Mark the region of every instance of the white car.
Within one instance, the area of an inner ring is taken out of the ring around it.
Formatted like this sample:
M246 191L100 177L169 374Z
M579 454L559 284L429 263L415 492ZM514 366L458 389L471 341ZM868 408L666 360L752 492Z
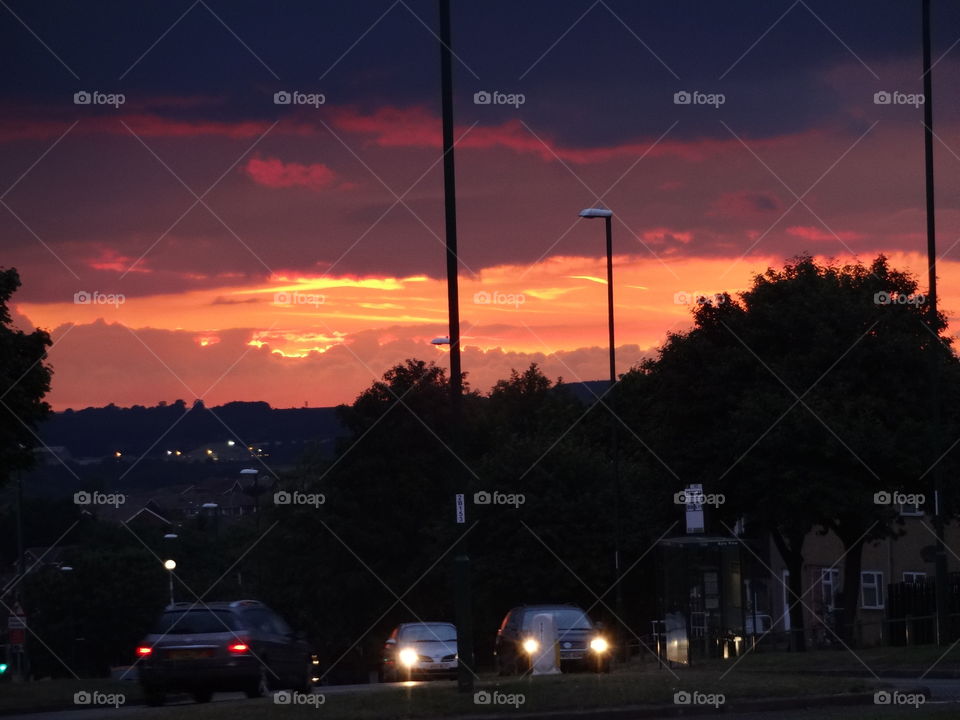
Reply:
M401 624L393 630L385 643L380 673L381 680L385 682L394 682L416 678L456 677L458 664L456 627L452 624L443 622L417 622Z

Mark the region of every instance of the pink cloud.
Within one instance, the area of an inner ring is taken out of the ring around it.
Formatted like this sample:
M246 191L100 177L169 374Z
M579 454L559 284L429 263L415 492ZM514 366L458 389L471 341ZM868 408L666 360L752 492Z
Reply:
M563 147L547 134L533 134L518 120L511 120L496 126L477 126L468 132L466 126L456 129L456 136L462 138L456 147L463 149L506 149L521 154L533 154L546 161L559 159L577 164L600 163L621 158L634 158L644 154L654 157L676 157L689 161L700 161L723 152L742 152L742 144L734 138L720 139L671 140L668 136L654 146L654 138L603 147L585 148ZM341 110L334 115L334 126L349 133L369 136L370 142L380 147L441 148L441 127L439 118L423 108L384 107L365 115L353 109ZM818 135L820 131L809 131L800 135L751 141L751 147L758 149L794 144Z
M713 216L740 217L752 217L783 210L783 205L779 197L769 192L758 192L746 190L724 193L711 203L708 215Z
M244 170L256 183L273 188L304 187L315 190L320 190L329 187L335 179L336 173L323 163L304 164L295 162L285 163L277 158L267 158L253 157L247 163Z
M810 226L791 226L786 229L787 234L812 242L834 242L838 239L845 241L854 241L863 239L864 235L861 233L853 231L840 231L832 232L826 228Z
M74 127L75 118L65 119L43 119L34 117L29 112L20 117L10 117L0 120L0 142L54 138L63 134L73 125L72 134L98 134L129 135L131 130L138 136L186 138L214 136L232 139L245 139L258 137L270 128L271 122L254 120L233 122L212 120L181 120L150 113L123 113L122 108L119 114L100 114L80 119ZM272 132L279 134L296 135L307 135L315 132L317 127L298 121L287 121L279 124Z

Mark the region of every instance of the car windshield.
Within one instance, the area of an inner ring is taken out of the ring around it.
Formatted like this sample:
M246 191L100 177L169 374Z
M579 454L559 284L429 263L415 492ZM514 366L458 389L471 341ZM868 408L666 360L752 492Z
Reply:
M419 624L409 626L404 628L401 633L401 640L405 642L440 642L449 643L456 642L456 631L453 626L446 624Z
M164 612L152 630L154 634L194 634L230 632L239 629L234 614L229 611L198 608L196 609Z
M539 614L548 613L552 615L559 631L570 630L589 630L593 627L591 621L581 609L577 608L545 608L541 610L530 610L525 614L523 624L523 629L528 630L532 627L534 617Z

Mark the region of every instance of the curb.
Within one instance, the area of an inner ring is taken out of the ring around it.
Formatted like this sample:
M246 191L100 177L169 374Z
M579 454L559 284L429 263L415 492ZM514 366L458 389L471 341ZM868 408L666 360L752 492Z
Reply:
M800 675L827 676L832 677L868 678L915 679L960 679L960 671L954 670L935 670L927 671L920 669L880 670L872 672L864 670L819 669L821 670L799 670L794 672ZM779 672L763 670L753 672Z
M681 705L651 705L559 711L549 711L534 713L512 714L508 717L518 720L582 720L586 718L593 720L629 720L651 718L666 718L722 715L726 714L784 710L800 710L808 708L874 705L874 692L761 699L755 700L742 699L726 703L718 708ZM505 714L472 714L472 715L445 716L444 720L503 720Z

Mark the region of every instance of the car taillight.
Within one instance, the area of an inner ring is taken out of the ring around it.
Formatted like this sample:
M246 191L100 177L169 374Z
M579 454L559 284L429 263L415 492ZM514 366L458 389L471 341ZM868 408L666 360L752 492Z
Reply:
M137 655L140 657L146 657L152 654L152 648L148 646L139 646L136 650Z
M228 650L233 653L241 654L245 653L249 651L249 645L243 642L237 642L228 646Z

